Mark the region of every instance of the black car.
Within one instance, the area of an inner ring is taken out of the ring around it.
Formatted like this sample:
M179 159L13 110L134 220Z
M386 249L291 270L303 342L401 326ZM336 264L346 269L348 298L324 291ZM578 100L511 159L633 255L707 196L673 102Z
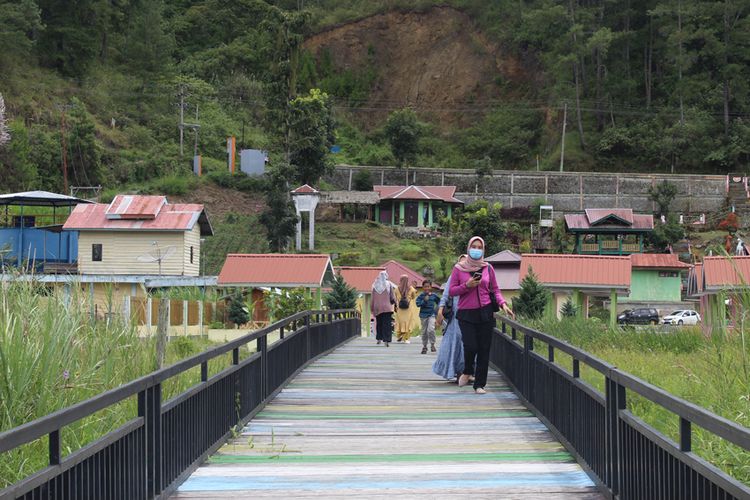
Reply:
M618 315L617 319L619 324L648 324L655 325L659 323L659 315L656 309L652 308L637 308L639 309L628 310L624 311Z

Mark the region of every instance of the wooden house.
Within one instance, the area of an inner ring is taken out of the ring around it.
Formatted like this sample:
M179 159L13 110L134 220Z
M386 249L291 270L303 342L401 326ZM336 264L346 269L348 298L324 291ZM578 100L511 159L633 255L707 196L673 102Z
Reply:
M462 201L455 198L456 186L411 186L374 186L374 191L378 193L380 201L375 210L375 217L377 221L387 225L399 225L409 227L432 227L437 224L439 214L451 218L455 208L463 205Z
M202 204L169 204L164 196L119 195L109 204L82 204L75 208L64 225L63 230L78 232L78 270L80 274L175 276L200 276L201 238L214 234Z

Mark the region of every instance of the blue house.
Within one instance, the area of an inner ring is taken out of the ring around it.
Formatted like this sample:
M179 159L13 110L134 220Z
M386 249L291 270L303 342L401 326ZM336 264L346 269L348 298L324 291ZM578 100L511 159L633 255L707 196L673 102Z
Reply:
M78 233L74 231L62 231L63 225L74 206L88 201L70 196L42 191L32 191L0 195L0 262L3 268L8 267L33 266L43 272L75 272L78 248Z

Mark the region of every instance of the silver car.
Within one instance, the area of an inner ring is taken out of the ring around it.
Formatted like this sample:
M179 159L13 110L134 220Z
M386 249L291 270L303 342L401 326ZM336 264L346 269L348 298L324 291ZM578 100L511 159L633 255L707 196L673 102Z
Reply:
M677 310L663 317L663 324L680 325L697 325L701 320L700 314L693 310Z

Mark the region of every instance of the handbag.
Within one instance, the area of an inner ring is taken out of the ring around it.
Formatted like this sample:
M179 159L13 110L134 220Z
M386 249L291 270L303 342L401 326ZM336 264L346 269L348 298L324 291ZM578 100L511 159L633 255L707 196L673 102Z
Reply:
M500 306L497 301L496 295L495 294L495 290L491 276L490 275L489 280L490 287L489 294L493 312L499 312L500 308ZM486 266L489 267L491 266Z

